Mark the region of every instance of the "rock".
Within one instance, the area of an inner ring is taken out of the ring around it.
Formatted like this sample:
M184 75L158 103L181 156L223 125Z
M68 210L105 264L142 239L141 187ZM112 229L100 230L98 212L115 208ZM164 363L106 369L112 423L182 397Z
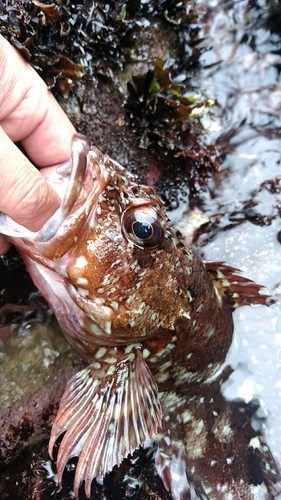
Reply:
M48 437L51 425L67 380L82 366L82 361L65 339L54 319L50 324L46 325L37 323L29 324L16 328L13 333L0 347L0 465L6 464L17 455L26 447L39 441L44 437Z

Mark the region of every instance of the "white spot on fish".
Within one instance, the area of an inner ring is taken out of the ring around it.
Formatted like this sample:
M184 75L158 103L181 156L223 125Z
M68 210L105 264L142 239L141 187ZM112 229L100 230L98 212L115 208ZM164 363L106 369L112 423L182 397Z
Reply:
M105 358L104 361L109 364L115 364L117 361L117 359L113 357L107 357L109 358Z
M125 349L125 353L128 354L135 348L141 347L140 346L140 344L132 344L128 345Z
M87 278L82 277L78 277L76 281L76 284L79 285L88 285L88 283L89 283Z
M163 363L160 368L161 373L162 372L165 371L169 368L171 367L172 363L172 361L168 361L164 363Z
M165 374L160 374L157 378L157 382L160 383L162 383L166 381L169 377L169 373L163 373Z
M96 297L94 300L94 303L97 305L103 305L105 303L105 299L103 298Z
M106 334L110 335L111 333L111 321L105 321L104 326L104 330Z
M251 439L249 443L250 446L255 449L259 449L261 448L261 444L259 438L260 437L255 437Z
M201 419L198 423L197 428L195 430L195 434L197 435L201 434L201 433L204 428L204 421L202 420Z
M116 369L115 365L111 364L113 365L110 365L108 369L106 374L109 376L114 374Z
M164 440L167 445L170 446L171 442L171 440L169 436L164 436Z
M75 266L76 267L81 269L86 267L88 264L88 263L87 259L83 256L79 256L76 261Z
M214 328L212 329L208 332L207 337L208 339L212 337L215 332L215 329Z
M100 332L99 328L95 322L95 319L90 315L87 316L94 322L92 323L90 327L92 332L93 332L93 333L98 335Z
M102 347L96 352L95 357L97 359L98 359L104 356L104 355L107 351L107 348L103 347Z
M196 310L196 313L202 312L201 311L203 308L203 304L204 306L203 301L198 307Z
M110 278L111 280L111 274L106 274L103 279L102 283L101 283L103 286L107 285L111 282Z
M117 259L116 261L112 263L110 267L113 268L117 266L122 262L121 259Z
M192 414L187 410L186 410L181 414L182 422L185 424L189 422L192 418Z
M149 350L145 348L142 353L144 359L148 358L150 355L151 354Z
M217 484L216 488L218 492L226 493L228 489L228 486L226 484L222 485L221 484ZM230 497L228 493L227 497L225 497L225 500L231 500L232 498L232 493Z
M174 349L175 348L175 344L173 343L168 343L166 347L167 351L168 349L169 351Z

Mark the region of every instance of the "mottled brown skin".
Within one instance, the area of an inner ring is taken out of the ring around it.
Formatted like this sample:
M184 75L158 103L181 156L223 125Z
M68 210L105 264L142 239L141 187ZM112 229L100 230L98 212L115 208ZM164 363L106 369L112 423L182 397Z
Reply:
M194 248L187 246L179 232L172 226L163 211L163 203L152 188L137 184L131 174L91 145L85 137L77 135L73 139L72 167L69 184L60 208L37 234L12 234L11 240L21 251L33 280L50 304L69 341L91 365L69 381L54 424L50 441L50 455L58 437L66 431L58 453L57 466L60 483L66 462L73 456L79 456L74 483L74 492L77 499L80 482L85 481L85 492L89 498L93 478L102 477L148 439L154 439L158 433L159 445L156 461L157 469L175 499L196 498L215 498L219 500L229 493L229 499L253 498L250 485L240 481L241 477L225 474L219 479L209 471L215 448L222 446L218 437L207 439L206 407L199 419L202 396L211 385L207 379L216 374L222 365L231 342L233 330L232 311L234 307L250 303L266 303L267 297L259 294L260 287L238 275L236 270L221 263L204 263Z

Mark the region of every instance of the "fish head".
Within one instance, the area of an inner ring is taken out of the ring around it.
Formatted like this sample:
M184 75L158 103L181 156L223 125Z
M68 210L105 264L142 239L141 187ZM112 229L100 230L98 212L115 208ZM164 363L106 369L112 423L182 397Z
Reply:
M60 207L38 233L21 233L21 245L18 238L11 238L14 244L35 263L51 270L54 279L62 278L65 291L80 310L78 325L74 326L78 335L81 328L89 341L111 344L140 341L165 330L173 330L177 321L189 315L189 298L187 292L188 275L191 271L193 252L184 245L180 235L171 225L163 210L163 202L151 187L138 184L134 176L120 165L91 145L87 137L77 134L72 139L72 164L59 168L56 175L68 181ZM59 179L49 177L49 182L55 189ZM47 298L52 308L56 308L55 299ZM39 287L44 295L44 283ZM59 319L62 326L64 321L62 315ZM181 265L184 257L186 265Z
M61 258L61 263L70 295L77 305L93 318L94 322L104 331L106 338L126 342L146 338L166 329L173 329L176 321L183 315L188 313L189 305L184 288L186 280L181 265L181 256L185 247L170 224L163 210L163 202L151 187L138 184L133 176L119 164L91 146L86 156L85 184L92 182L91 190L87 194L86 204L91 203L91 207L87 206L87 215L80 230L75 229L71 246ZM74 211L80 209L80 203L76 201ZM80 141L79 137L73 141Z

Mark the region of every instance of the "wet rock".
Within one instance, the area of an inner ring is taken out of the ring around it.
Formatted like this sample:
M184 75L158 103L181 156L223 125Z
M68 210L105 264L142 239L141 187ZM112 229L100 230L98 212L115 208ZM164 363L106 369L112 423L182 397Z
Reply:
M20 453L23 449L49 435L51 425L67 380L82 364L81 360L75 353L64 337L57 324L55 321L47 325L35 323L18 327L13 333L0 347L0 398L1 402L0 413L0 465L5 464Z

